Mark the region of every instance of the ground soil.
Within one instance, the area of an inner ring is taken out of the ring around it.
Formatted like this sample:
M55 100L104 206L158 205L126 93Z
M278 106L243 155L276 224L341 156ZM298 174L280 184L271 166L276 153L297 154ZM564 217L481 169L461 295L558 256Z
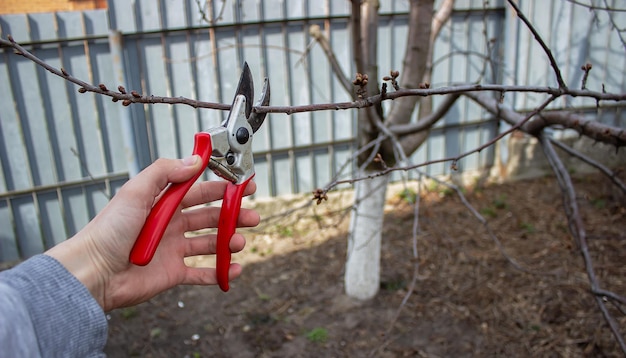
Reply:
M243 276L232 283L228 294L215 287L178 287L140 305L111 312L108 344L105 351L112 357L140 356L147 357L394 357L401 356L460 357L468 356L573 357L623 356L591 292L581 254L569 233L559 188L553 177L465 189L468 201L489 221L489 227L501 242L505 253L523 269L516 268L500 251L488 231L451 191L430 184L421 197L416 260L413 251L414 208L410 195L390 194L385 218L380 293L365 303L345 297L343 283L348 214L341 208L349 202L349 190L332 196L326 202L276 216L270 215L302 205L297 199L262 203L248 202L269 217L258 229L246 233L248 243L244 252L234 256L234 260L244 264ZM603 288L626 296L626 201L603 176L584 176L575 179L578 200L598 278ZM626 333L626 315L608 304L622 331ZM419 268L415 285L411 286L416 262ZM202 258L189 264L203 264Z

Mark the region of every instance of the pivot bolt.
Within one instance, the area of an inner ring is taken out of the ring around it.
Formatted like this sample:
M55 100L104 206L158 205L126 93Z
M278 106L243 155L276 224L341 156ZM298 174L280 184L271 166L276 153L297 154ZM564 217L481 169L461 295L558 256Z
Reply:
M235 136L238 143L243 145L244 144L248 142L250 135L249 136L249 132L246 127L241 127L237 129Z
M235 161L235 156L232 152L228 152L225 156L226 162L227 160L228 165L233 165Z

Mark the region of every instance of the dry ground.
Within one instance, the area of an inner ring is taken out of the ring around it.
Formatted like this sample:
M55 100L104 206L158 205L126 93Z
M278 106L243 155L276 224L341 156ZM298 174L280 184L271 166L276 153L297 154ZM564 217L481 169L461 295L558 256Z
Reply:
M520 271L504 258L487 233L455 195L435 187L422 196L419 239L419 279L413 293L395 319L413 276L412 234L413 208L405 196L391 195L385 220L380 293L372 300L360 303L343 295L343 275L346 246L347 215L340 209L350 192L332 196L327 203L273 218L256 231L247 233L248 243L244 252L233 257L244 264L244 273L225 295L214 287L178 287L138 306L111 312L107 353L112 357L140 356L145 357L395 357L399 356L462 357L466 356L583 357L622 356L590 292L581 257L568 232L559 189L553 177L535 180L467 189L467 198L487 219L509 255L531 272ZM577 193L598 275L604 287L626 296L626 208L624 196L617 195L605 177L585 176L576 179ZM256 203L260 211L276 213L287 208L285 202ZM626 333L626 316L610 305L612 312Z

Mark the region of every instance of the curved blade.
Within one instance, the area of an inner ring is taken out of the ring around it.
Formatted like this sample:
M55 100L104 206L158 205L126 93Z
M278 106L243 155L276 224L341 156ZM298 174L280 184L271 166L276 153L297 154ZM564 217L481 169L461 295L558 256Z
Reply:
M253 106L254 88L253 83L253 79L247 62L244 62L243 70L241 75L235 95L236 98L239 95L243 95L246 100L246 106L245 110L246 118L250 118ZM222 125L226 126L227 122ZM234 105L234 99L233 102Z
M248 121L254 133L257 131L263 123L267 113L258 113L254 112L248 117ZM270 86L269 79L265 78L262 92L261 97L255 106L265 106L269 105L270 99Z

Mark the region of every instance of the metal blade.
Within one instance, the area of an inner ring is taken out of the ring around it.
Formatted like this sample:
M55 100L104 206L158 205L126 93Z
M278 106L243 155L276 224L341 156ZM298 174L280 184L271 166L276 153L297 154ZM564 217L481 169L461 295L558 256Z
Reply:
M263 123L267 113L258 113L254 112L248 117L248 121L253 131L256 132L260 127ZM255 106L265 106L269 105L270 99L270 84L268 78L265 78L262 92L261 97Z
M243 70L241 75L235 95L235 97L239 95L243 95L246 100L246 106L245 110L246 118L250 118L253 106L254 88L252 75L247 62L244 62ZM226 126L227 122L222 125Z

